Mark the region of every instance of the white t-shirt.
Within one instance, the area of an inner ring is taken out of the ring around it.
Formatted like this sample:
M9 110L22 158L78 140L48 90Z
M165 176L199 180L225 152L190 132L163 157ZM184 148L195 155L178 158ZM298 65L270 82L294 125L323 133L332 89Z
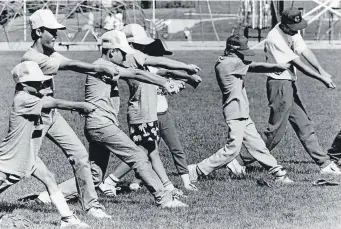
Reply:
M88 23L87 21L88 25L89 25L93 26L94 22L94 16L92 12L89 12L88 17Z
M267 38L265 42L265 47L264 52L265 50L266 59L268 63L287 63L299 57L299 56L307 47L307 46L302 37L299 33L292 36L285 34L279 27L278 23L268 34ZM267 73L267 76L276 79L297 80L296 71L293 65L287 70L280 74L272 73Z
M157 113L162 113L167 111L168 109L168 103L166 98L163 94L162 92L162 88L160 88L158 89L157 98ZM151 66L148 66L149 71L154 74L157 74L158 70L159 69Z
M104 23L105 25L104 24L104 29L108 30L112 30L114 29L114 25L115 17L113 16L108 15L105 19Z

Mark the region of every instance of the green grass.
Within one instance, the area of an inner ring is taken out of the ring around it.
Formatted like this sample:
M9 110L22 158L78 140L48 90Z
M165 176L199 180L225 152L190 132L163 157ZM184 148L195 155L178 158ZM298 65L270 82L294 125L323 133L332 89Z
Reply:
M86 216L75 202L70 205L72 209L76 209L80 218L95 228L250 228L254 229L273 228L300 228L304 229L331 228L340 228L341 221L340 196L340 187L314 187L311 182L320 177L318 168L304 150L290 126L287 133L276 149L272 152L282 165L287 168L290 176L297 182L293 185L281 186L276 185L272 188L256 186L256 180L262 178L270 180L270 176L260 166L255 164L248 169L248 178L241 180L230 178L227 171L223 169L212 173L206 180L200 181L197 185L201 191L197 193L188 193L189 197L183 200L191 206L187 209L166 210L157 208L153 203L153 198L145 189L136 193L123 193L112 199L100 195L100 202L106 206L108 212L114 216L112 220L97 221ZM203 82L196 91L190 88L169 98L171 110L176 118L183 145L187 153L189 163L195 163L210 155L225 144L226 128L223 121L220 92L215 79L213 65L220 52L194 51L190 52L176 52L172 58L198 64L202 69ZM323 148L328 149L335 135L341 127L340 87L330 91L320 83L299 74L299 86L302 99L310 116L314 122L316 132ZM34 228L56 228L59 224L59 217L54 207L38 205L34 203L21 203L16 200L26 194L43 190L43 186L33 178L22 181L2 194L0 201L0 213L19 214L31 220L34 224ZM19 62L22 52L4 52L0 54L1 61L2 81L0 85L1 106L0 117L0 137L4 138L7 132L9 113L14 91L14 84L9 71ZM265 77L261 74L250 74L245 80L251 107L251 116L260 132L265 129L268 116L268 110L265 89ZM56 78L57 93L55 97L72 100L84 100L84 75L68 72L60 72ZM71 167L62 152L48 140L45 140L40 155L49 168L56 174L58 183L72 176ZM340 55L338 50L316 50L315 53L321 63L335 78L335 84L341 85L337 64ZM87 145L83 132L83 119L77 113L62 112L83 142ZM171 180L182 189L181 183L168 151L162 146L162 157ZM124 82L120 82L122 102L120 119L122 130L127 130L125 116L128 88ZM92 62L100 55L96 52L64 52L65 56ZM119 159L112 156L109 170L110 172ZM263 60L263 56L258 52L257 60ZM125 178L126 183L132 178L132 174ZM7 225L1 225L2 229Z

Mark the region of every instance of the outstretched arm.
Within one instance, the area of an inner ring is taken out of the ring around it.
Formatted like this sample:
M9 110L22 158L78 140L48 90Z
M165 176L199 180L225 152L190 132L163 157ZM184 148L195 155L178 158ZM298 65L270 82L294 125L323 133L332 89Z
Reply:
M325 84L328 88L334 88L336 87L331 78L331 77L324 75L320 74L316 72L298 58L295 59L291 61L294 66L303 73L308 76L316 79L320 81Z
M120 78L123 79L134 79L143 82L156 85L163 87L170 93L176 93L180 91L180 89L184 88L184 84L180 82L167 80L167 79L156 74L151 73L147 71L136 69L130 68L126 68L118 67L118 68L120 72Z
M316 57L312 51L308 48L301 53L302 55L320 74L325 76L326 77L333 77L328 73L324 70L324 69L319 63Z
M157 72L157 74L162 76L171 78L184 81L185 82L189 84L193 87L196 88L202 81L201 77L199 75L193 74L189 74L183 71L176 70L160 69Z
M62 59L60 62L59 69L62 70L69 70L81 73L93 75L93 76L98 77L104 74L108 76L112 79L114 79L118 76L119 72L118 71L114 65L101 65L88 63L81 61L76 60Z
M262 62L251 62L250 67L249 65L249 70L250 72L263 73L278 72L282 72L286 70L290 67L290 64L274 64Z
M194 74L201 70L199 67L193 64L186 64L182 62L170 59L165 57L161 57L147 56L146 61L145 59L144 65L149 65L151 66L160 67L173 70L184 70L189 73Z
M47 97L44 101L43 104L43 108L55 108L67 110L74 110L80 113L81 114L86 115L94 111L96 108L94 105L86 102L78 102L63 100L59 99L55 99L51 97Z

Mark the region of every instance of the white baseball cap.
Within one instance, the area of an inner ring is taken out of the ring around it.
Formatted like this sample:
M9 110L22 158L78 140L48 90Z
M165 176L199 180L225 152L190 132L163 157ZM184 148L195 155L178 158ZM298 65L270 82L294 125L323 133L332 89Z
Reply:
M36 11L29 17L29 21L31 28L32 29L36 29L42 27L44 27L50 29L56 29L63 30L67 28L63 25L57 22L57 21L51 10L47 9L40 9Z
M127 38L128 42L133 42L139 44L146 45L150 44L155 41L154 40L153 38L149 37L148 36L146 32L142 26L138 24L129 24L125 26L124 26L121 31L124 32Z
M129 46L126 36L123 32L119 31L112 30L103 34L101 38L102 42L102 48L113 49L117 48L121 50L127 54L131 54L135 53L135 50Z
M20 83L30 81L45 81L53 78L53 75L44 75L42 71L36 62L32 61L24 61L14 67L11 73L15 82Z

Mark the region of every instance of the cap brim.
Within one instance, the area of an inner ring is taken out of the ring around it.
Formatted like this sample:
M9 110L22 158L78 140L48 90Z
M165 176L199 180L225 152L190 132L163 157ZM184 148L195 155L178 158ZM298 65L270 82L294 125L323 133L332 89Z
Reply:
M172 55L173 53L173 52L166 50L164 51L164 55Z
M129 46L125 46L118 48L127 54L134 54L136 51L132 48Z
M307 27L308 25L307 21L303 19L302 20L300 23L294 24L287 24L288 27L293 30L297 30L295 31L301 30Z
M255 54L251 49L239 50L238 48L236 51L245 56L254 56Z
M53 75L43 75L40 77L23 77L19 79L17 83L32 82L30 81L35 82L39 82L48 80L53 78Z
M65 30L66 28L65 26L59 23L56 23L52 24L47 24L43 26L47 28L50 29Z
M148 45L155 41L154 39L149 37L146 37L142 39L135 39L131 41L131 42L143 45Z

